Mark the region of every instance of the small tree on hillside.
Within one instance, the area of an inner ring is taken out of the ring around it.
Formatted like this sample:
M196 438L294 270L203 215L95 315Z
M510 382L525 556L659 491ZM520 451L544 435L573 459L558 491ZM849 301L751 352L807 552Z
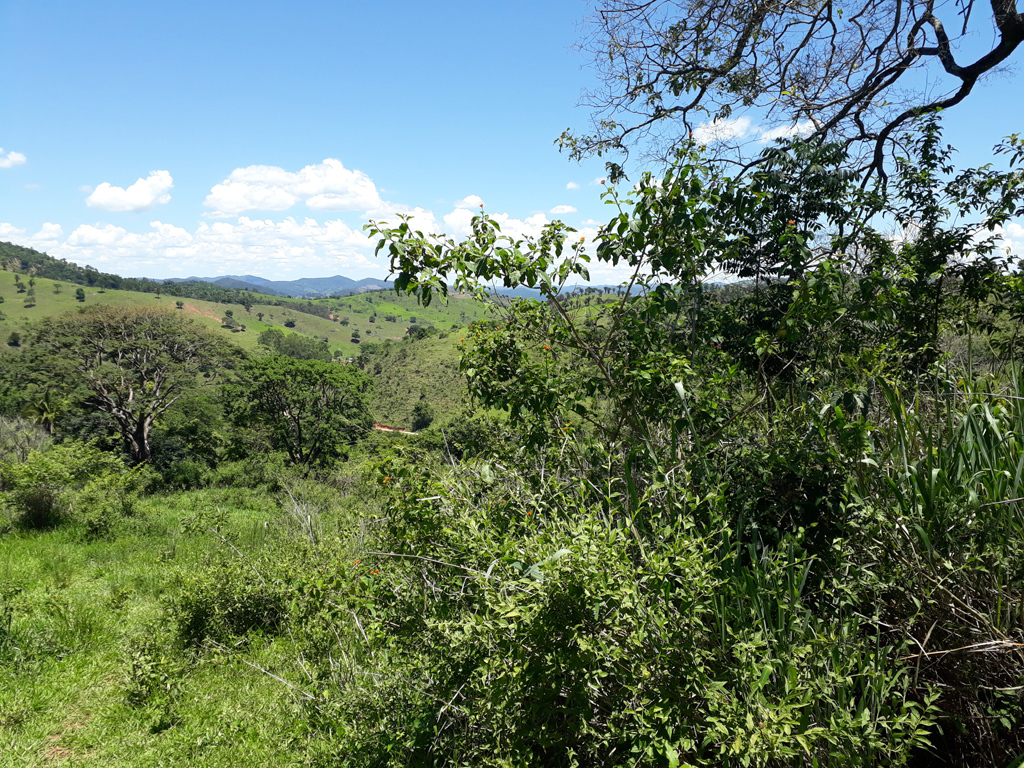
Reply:
M411 427L412 431L418 431L427 428L433 423L434 415L431 405L425 400L418 401L413 409Z
M85 293L83 288L80 287L76 289L75 295L77 302L85 302L86 298Z

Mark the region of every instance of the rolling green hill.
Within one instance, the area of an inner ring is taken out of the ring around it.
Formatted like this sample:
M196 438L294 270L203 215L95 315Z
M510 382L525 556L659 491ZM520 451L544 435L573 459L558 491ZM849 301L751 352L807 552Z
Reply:
M310 301L252 295L252 306L169 296L165 294L82 286L67 282L0 270L0 354L18 354L18 347L9 344L13 332L24 338L32 323L47 316L97 304L162 306L173 312L181 311L198 323L251 353L263 349L257 342L260 333L272 327L325 340L335 358L357 362L375 379L374 414L377 421L396 426L410 426L414 405L422 399L430 404L439 417L454 410L461 398L462 378L458 371L457 335L451 330L490 316L491 308L468 296L452 296L447 303L435 302L425 309L412 298L384 291L341 298ZM416 326L438 330L416 341L408 337L409 328ZM223 321L230 310L238 327L230 329ZM84 292L84 303L75 298L78 288ZM34 289L34 301L25 301ZM25 289L19 293L18 281Z

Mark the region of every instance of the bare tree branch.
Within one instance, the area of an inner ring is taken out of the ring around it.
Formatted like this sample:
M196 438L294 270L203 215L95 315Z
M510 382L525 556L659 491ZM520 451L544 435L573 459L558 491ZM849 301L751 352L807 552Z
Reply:
M576 158L611 153L625 154L637 146L649 157L667 159L698 129L706 136L718 128L716 148L719 158L745 161L736 139L744 138L734 118L738 110L753 109L768 130L761 137L796 133L841 142L871 171L884 176L887 156L899 153L898 130L913 118L953 107L968 97L980 79L1006 63L1024 40L1024 23L1015 0L990 0L988 14L973 14L977 0L863 0L853 6L830 0L797 3L792 0L603 0L591 21L591 34L579 47L593 55L605 87L583 98L593 110L594 131L582 135L567 130L557 142ZM993 37L978 55L984 23L990 25ZM920 85L926 72L930 83L940 82L936 96ZM945 22L960 18L959 31L952 37Z

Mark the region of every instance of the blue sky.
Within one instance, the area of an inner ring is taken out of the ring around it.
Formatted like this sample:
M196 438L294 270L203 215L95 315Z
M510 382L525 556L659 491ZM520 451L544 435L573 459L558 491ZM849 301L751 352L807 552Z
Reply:
M588 111L577 106L582 89L596 85L586 57L573 49L589 7L583 0L496 2L202 2L0 0L0 237L108 271L153 277L250 273L281 279L341 273L352 277L383 276L387 264L375 261L360 226L370 218L412 212L423 226L459 234L481 202L513 232L530 233L555 217L588 231L608 214L599 197L603 160L574 163L552 144L564 128L586 128ZM978 163L1000 136L1024 128L1024 110L1016 74L996 78L947 120L947 139L967 149L963 160Z

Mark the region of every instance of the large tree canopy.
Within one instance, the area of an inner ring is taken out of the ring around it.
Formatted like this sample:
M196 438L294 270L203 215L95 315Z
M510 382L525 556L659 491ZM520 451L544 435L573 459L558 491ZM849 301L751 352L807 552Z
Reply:
M666 157L701 124L716 120L721 125L743 107L765 111L769 139L798 132L844 143L872 169L884 174L887 150L898 149L898 128L912 118L954 106L967 98L981 77L1005 63L1024 40L1024 23L1015 0L990 0L988 6L974 0L863 0L859 2L770 0L601 0L586 47L593 52L606 87L586 99L595 112L595 131L589 135L564 134L559 141L576 156L622 151L645 141Z
M356 368L314 360L301 360L276 355L272 357L251 361L244 366L237 382L225 390L227 409L236 424L243 426L258 425L268 430L273 447L287 452L292 463L310 466L325 465L345 454L345 446L352 444L372 430L373 423L367 402L368 378Z
M45 319L34 327L32 334L33 345L59 362L69 366L91 392L90 405L114 418L135 462L148 460L151 455L149 436L153 423L192 387L212 380L223 357L227 355L226 346L215 337L188 319L158 309L102 305Z

